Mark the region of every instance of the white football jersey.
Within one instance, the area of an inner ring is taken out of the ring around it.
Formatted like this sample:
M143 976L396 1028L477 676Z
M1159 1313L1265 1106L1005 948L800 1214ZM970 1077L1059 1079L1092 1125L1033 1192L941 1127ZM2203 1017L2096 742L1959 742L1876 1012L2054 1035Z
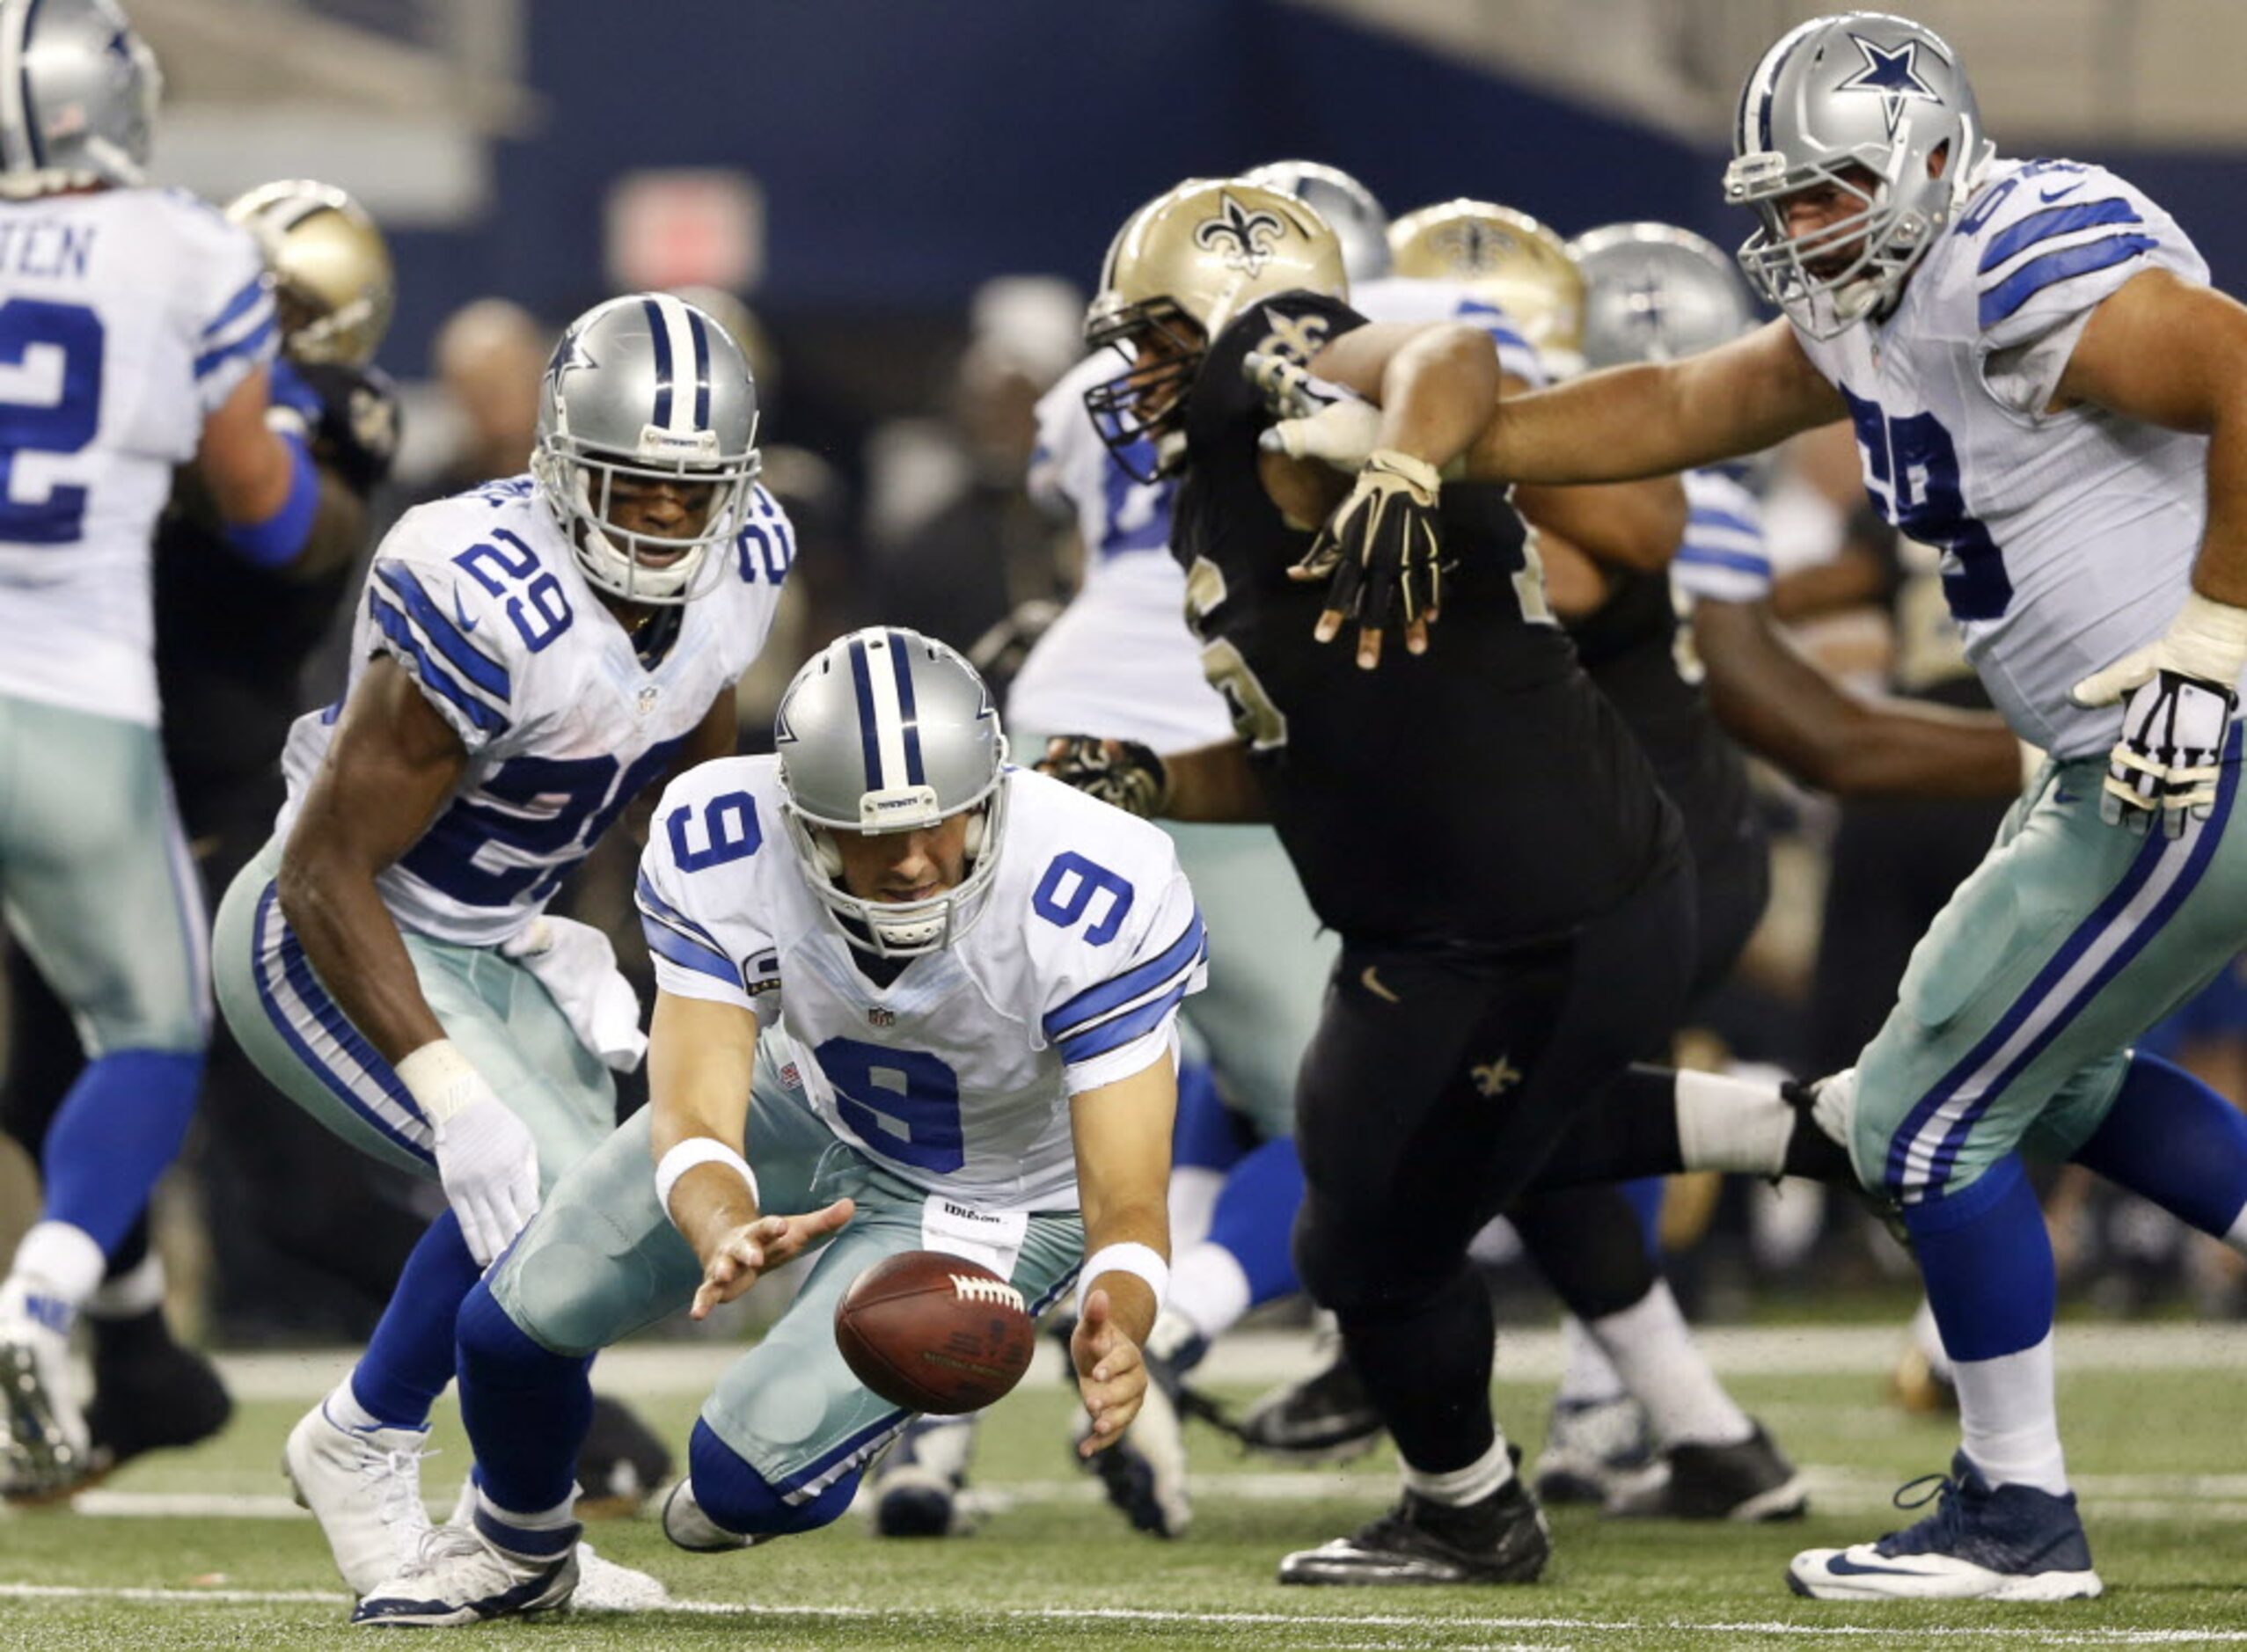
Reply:
M495 946L529 925L567 875L637 793L674 767L680 746L755 659L769 630L794 550L794 534L779 504L758 487L749 528L725 553L729 562L714 588L683 605L670 648L650 667L586 581L553 517L526 475L420 507L403 516L378 547L355 622L350 687L375 654L395 658L457 735L470 755L454 800L377 884L400 927L464 946ZM330 741L342 702L297 719L282 757L289 792L277 829L288 831Z
M1844 393L1856 428L1869 495L1890 523L1943 552L1943 587L1967 652L1993 701L2021 738L2064 759L2106 751L2118 735L2118 708L2077 709L2068 698L2073 684L2164 633L2181 606L2204 526L2207 441L2085 406L2045 413L2091 309L2138 273L2156 267L2204 283L2207 268L2189 240L2161 207L2099 166L2045 161L2000 163L1918 267L1885 323L1860 323L1829 342L1797 336L1812 362Z
M778 759L763 756L704 764L670 786L657 808L638 884L638 903L662 990L751 1009L762 1040L833 1131L915 1184L989 1209L1055 1210L1078 1207L1069 1099L1171 1058L1178 1005L1204 982L1206 946L1202 920L1169 839L1158 829L1031 771L1010 769L1000 861L980 911L947 948L911 959L885 988L861 973L838 921L816 898L782 822Z
M1028 735L1087 732L1138 741L1166 754L1228 741L1236 734L1230 709L1202 672L1201 647L1185 621L1185 580L1167 545L1176 479L1136 483L1103 443L1083 405L1084 392L1122 370L1116 353L1103 349L1083 360L1047 392L1036 406L1037 438L1027 476L1030 495L1058 513L1074 514L1084 549L1083 588L1029 653L1009 692L1006 721ZM1502 366L1537 386L1548 381L1533 351L1502 311L1455 283L1392 278L1359 285L1351 306L1372 321L1466 320L1487 329L1497 345ZM1145 442L1141 465L1152 465L1152 444Z
M1763 600L1769 596L1774 577L1764 531L1761 503L1746 479L1734 469L1713 467L1685 472L1682 477L1688 509L1686 535L1670 567L1672 587L1687 603L1696 600L1743 603Z
M157 722L150 544L176 466L194 457L205 417L275 351L274 310L261 252L251 233L182 191L121 188L0 203L0 692L149 726Z

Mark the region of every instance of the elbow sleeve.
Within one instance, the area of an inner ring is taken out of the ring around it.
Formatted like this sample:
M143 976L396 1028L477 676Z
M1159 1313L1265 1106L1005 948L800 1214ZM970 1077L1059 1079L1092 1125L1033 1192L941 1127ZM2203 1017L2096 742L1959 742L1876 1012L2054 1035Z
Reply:
M317 513L320 487L318 471L304 441L290 435L281 437L290 454L290 475L288 493L281 507L270 516L254 523L227 523L222 535L231 550L253 565L266 568L278 568L293 560L304 546Z

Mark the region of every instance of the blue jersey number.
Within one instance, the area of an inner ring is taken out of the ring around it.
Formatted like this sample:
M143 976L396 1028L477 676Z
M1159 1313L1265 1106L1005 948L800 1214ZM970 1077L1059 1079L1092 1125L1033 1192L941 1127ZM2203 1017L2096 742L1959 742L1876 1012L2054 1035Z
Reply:
M87 306L19 297L0 304L0 368L17 369L22 379L39 388L24 400L0 399L0 541L36 545L75 544L82 536L87 494L83 486L54 483L38 501L19 501L12 495L12 465L20 453L74 454L91 443L99 428L106 336L99 318Z
M1138 483L1112 457L1104 468L1102 529L1096 552L1102 559L1142 552L1164 552L1168 547L1176 479L1168 478L1150 487ZM1153 442L1143 439L1134 446L1132 462L1145 470L1152 468L1155 459Z
M747 524L735 541L739 576L744 583L755 584L760 580L777 587L782 583L795 557L794 531L786 519L776 513L769 516L762 515Z
M546 898L634 796L669 766L685 736L659 743L623 771L611 755L576 760L520 757L502 764L481 783L479 798L460 798L435 822L399 863L421 881L465 905L494 907ZM481 865L478 857L494 846L536 857L547 865Z
M1984 524L1967 512L1962 497L1960 466L1951 438L1931 413L1892 419L1876 404L1844 391L1869 475L1869 491L1885 519L1913 538L1949 553L1941 579L1952 616L1960 621L1997 619L2006 612L2014 592L2000 549Z
M575 618L557 575L543 570L534 552L516 536L505 530L494 530L493 538L502 544L479 543L454 559L455 563L467 572L492 596L507 597L506 613L532 653L542 651L568 629ZM510 594L511 585L523 582L519 594ZM486 572L486 564L497 572Z
M884 1157L939 1175L959 1170L966 1159L956 1073L945 1062L927 1052L892 1049L838 1036L817 1045L815 1055L836 1092L838 1115L866 1144Z
M689 831L694 811L684 804L666 817L665 828L675 862L683 872L692 873L753 855L761 845L761 831L753 799L748 793L736 792L713 798L701 811L702 828L709 846L699 851L690 848Z
M1062 928L1073 927L1090 912L1097 913L1085 932L1085 939L1093 946L1104 945L1116 938L1133 903L1135 892L1131 881L1072 852L1063 852L1050 865L1032 896L1032 908L1040 917Z

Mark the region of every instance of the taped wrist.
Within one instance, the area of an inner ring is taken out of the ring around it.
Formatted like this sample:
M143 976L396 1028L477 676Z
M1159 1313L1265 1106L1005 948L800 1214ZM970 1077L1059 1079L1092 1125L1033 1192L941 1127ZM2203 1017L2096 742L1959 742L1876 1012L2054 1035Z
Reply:
M2183 607L2163 640L2162 656L2165 666L2189 676L2231 689L2247 669L2247 610L2216 602L2189 590Z
M423 1045L396 1064L394 1071L421 1113L433 1125L440 1125L491 1093L472 1064L449 1040L440 1039Z
M1432 505L1440 493L1441 478L1438 466L1397 450L1375 450L1367 458L1365 471L1391 476L1407 483L1421 504Z
M655 1186L659 1206L670 1219L670 1200L678 1181L689 1171L705 1164L723 1165L734 1170L746 1184L752 1206L761 1209L758 1181L743 1157L712 1137L695 1137L678 1143L665 1152L655 1169Z
M1106 1273L1125 1273L1141 1279L1151 1290L1158 1315L1166 1301L1170 1270L1165 1259L1151 1246L1137 1243L1108 1244L1086 1259L1080 1272L1076 1306L1080 1318L1084 1312L1086 1300L1098 1278Z

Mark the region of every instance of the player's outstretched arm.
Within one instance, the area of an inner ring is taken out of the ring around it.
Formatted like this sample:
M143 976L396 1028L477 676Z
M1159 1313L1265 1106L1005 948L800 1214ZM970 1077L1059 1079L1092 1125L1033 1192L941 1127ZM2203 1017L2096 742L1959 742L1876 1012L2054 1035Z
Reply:
M1145 1392L1146 1375L1139 1351L1161 1307L1160 1290L1167 1278L1168 1231L1167 1196L1177 1090L1174 1065L1167 1052L1138 1072L1072 1097L1072 1123L1086 1245L1079 1323L1072 1340L1072 1356L1092 1428L1079 1449L1087 1457L1116 1442L1137 1414Z
M1247 742L1237 739L1161 757L1140 742L1077 735L1050 737L1037 770L1140 818L1165 818L1211 823L1264 823L1270 819L1268 801L1248 758Z
M282 435L268 421L273 375L262 367L248 375L204 420L195 464L220 520L223 539L238 554L260 567L283 567L302 554L322 508L325 491L307 442Z
M1724 603L1705 598L1696 603L1692 622L1711 708L1724 726L1747 747L1804 784L1839 796L2013 796L2022 786L2020 743L1996 715L1864 700L1833 682L1779 632L1765 603Z
M753 1079L758 1022L753 1012L733 1005L658 992L648 1050L652 1151L659 1202L704 1266L690 1313L698 1319L746 1292L758 1278L844 1226L853 1212L847 1198L816 1212L788 1217L762 1215L754 1174L733 1144L743 1143Z
M1505 400L1465 457L1470 478L1533 484L1585 484L1661 476L1761 451L1788 436L1846 415L1846 403L1810 363L1788 324L1776 321L1733 342L1677 362L1611 369L1544 391Z
M2226 296L2156 268L2134 276L2094 308L2057 384L2059 406L2088 403L2147 423L2208 435L2207 508L2202 543L2182 610L2165 636L2077 683L2073 698L2086 706L2124 702L2123 733L2114 749L2102 805L2108 818L2142 831L2157 816L2170 834L2181 832L2187 816L2207 817L2214 804L2221 757L2241 674L2247 669L2247 309Z

